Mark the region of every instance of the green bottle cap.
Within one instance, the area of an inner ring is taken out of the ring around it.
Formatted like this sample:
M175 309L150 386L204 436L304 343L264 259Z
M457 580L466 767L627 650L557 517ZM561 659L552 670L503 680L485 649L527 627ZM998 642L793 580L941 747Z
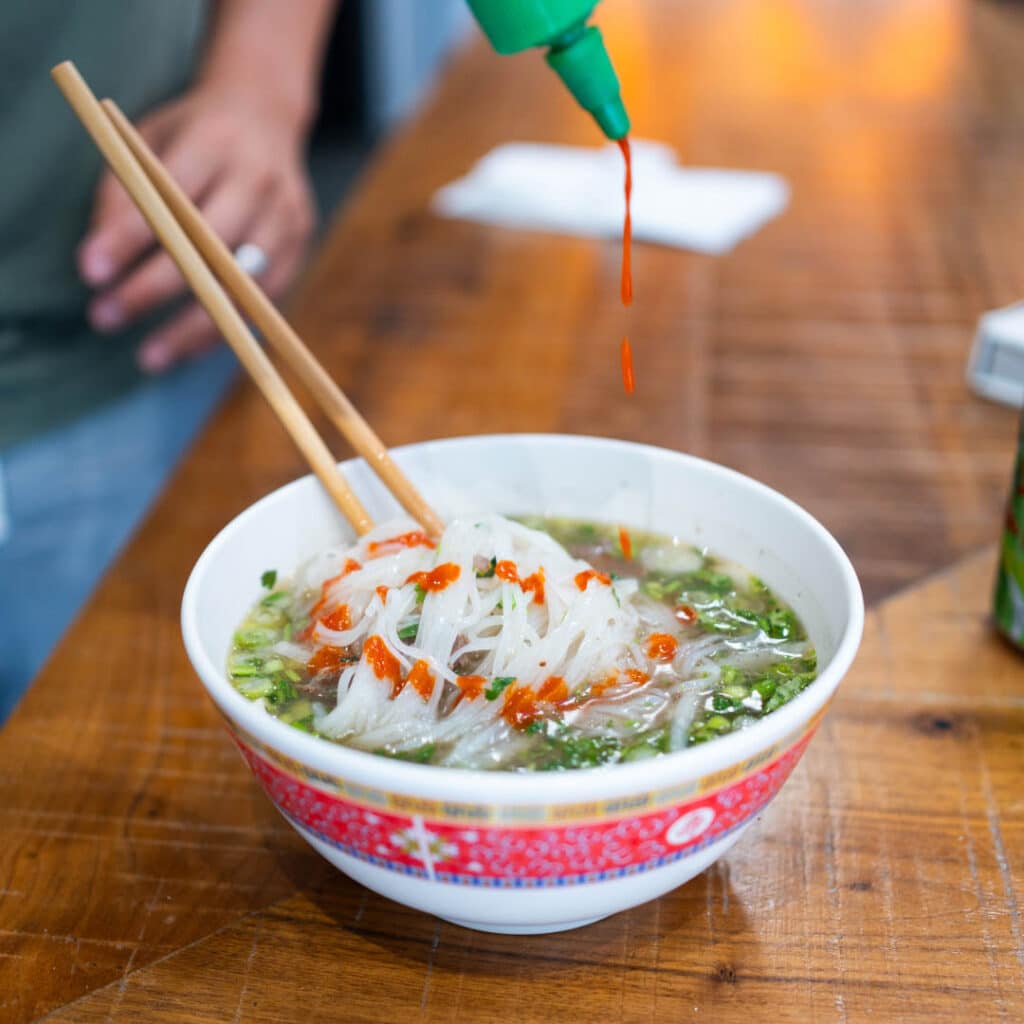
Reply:
M494 48L501 54L509 54L539 46L556 46L558 39L575 28L577 33L592 13L598 0L467 0L469 6Z
M590 26L568 38L564 46L556 44L547 55L547 61L583 108L592 114L604 134L611 140L619 140L630 133L630 122L621 97L619 83L599 30L596 26Z

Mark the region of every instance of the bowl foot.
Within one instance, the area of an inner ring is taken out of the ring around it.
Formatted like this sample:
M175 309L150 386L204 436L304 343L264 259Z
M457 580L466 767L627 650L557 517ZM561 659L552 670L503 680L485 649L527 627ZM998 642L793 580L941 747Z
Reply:
M492 933L516 935L547 934L580 928L594 923L609 915L598 915L600 916L570 921L544 924L505 925L468 921L447 917L441 919L467 929Z

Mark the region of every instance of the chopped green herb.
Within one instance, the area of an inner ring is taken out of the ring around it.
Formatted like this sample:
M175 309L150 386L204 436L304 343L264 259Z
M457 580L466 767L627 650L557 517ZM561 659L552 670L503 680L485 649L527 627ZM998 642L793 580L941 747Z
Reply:
M276 584L277 576L277 570L267 570L262 573L261 578L261 584L265 589L272 590Z
M280 705L295 699L298 696L294 686L290 680L283 676L280 676L274 680L272 692L266 695L269 702L275 705Z
M269 646L277 640L277 635L275 631L262 628L250 628L239 631L235 636L235 643L237 647L249 649L260 648Z
M553 771L590 767L614 763L622 759L622 746L615 736L585 736L573 733L566 736L557 738L548 737L551 747L550 756L538 764L538 770Z
M419 627L419 621L405 625L397 631L398 638L404 641L414 641L417 635Z
M516 681L516 677L495 677L492 681L491 685L485 690L485 696L487 700L495 701L505 689Z
M256 677L263 674L262 666L258 664L247 665L243 664L231 666L230 673L235 679Z
M274 684L272 680L264 677L258 677L256 678L248 679L238 684L237 688L242 695L253 700L268 696L274 691Z
M707 568L702 568L684 578L684 589L705 589L717 594L726 594L734 589L734 584L732 579L728 574L716 572Z
M294 724L308 720L311 722L313 717L313 709L311 703L307 700L295 700L286 710L282 711L279 717L283 721L288 724Z
M657 747L650 743L646 742L630 747L623 755L621 759L624 762L629 762L648 759L657 756L660 752Z
M490 578L494 577L496 571L497 559L496 557L491 557L488 569L484 571L477 570L475 574L477 578Z
M436 751L436 744L427 744L418 748L406 751L392 751L385 748L378 748L374 750L375 754L389 757L393 759L416 763L426 764L430 762Z
M774 692L764 703L764 712L771 712L791 700L811 683L815 677L813 673L800 673L778 684Z

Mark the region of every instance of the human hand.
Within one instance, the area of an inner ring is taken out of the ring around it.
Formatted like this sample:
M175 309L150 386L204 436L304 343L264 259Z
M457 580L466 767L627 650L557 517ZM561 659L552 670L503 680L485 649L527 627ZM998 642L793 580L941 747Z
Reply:
M313 201L303 162L304 122L286 108L248 93L198 85L179 99L157 109L139 123L139 131L225 243L233 249L245 242L259 247L267 257L267 267L258 280L271 298L281 295L296 276L314 225ZM173 260L157 245L151 230L109 170L98 185L91 226L78 251L79 272L98 292L87 311L92 326L101 331L115 331L181 294L186 286ZM219 334L202 307L193 301L143 339L137 354L138 363L146 372L157 373L214 345Z

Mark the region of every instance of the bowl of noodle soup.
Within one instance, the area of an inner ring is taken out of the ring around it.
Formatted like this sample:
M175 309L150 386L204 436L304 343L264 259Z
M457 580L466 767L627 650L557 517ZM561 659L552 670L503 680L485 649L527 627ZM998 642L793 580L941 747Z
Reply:
M782 786L808 743L858 649L864 607L855 572L836 540L804 510L768 487L722 466L662 449L605 439L552 435L505 435L447 439L395 449L395 459L450 526L437 546L421 539L361 459L342 466L380 529L358 540L311 476L282 487L241 513L207 547L190 576L183 600L182 627L189 658L261 787L303 838L348 876L386 897L474 929L529 934L578 927L659 896L703 871L732 845Z

